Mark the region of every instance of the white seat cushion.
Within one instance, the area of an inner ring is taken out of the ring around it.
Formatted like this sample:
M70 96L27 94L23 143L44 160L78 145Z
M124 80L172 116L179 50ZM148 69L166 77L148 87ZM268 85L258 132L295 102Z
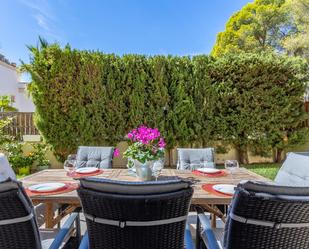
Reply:
M11 179L16 180L16 176L8 161L7 157L2 153L0 153L0 181L6 180L6 179L10 177Z
M287 155L287 157L277 175L275 179L275 183L279 185L292 186L309 186L309 152L300 153L296 153L292 152Z
M177 168L183 170L190 170L194 169L196 165L200 165L202 161L204 163L203 167L202 165L199 167L215 168L214 157L214 149L212 148L179 148L177 149L178 155L178 159Z

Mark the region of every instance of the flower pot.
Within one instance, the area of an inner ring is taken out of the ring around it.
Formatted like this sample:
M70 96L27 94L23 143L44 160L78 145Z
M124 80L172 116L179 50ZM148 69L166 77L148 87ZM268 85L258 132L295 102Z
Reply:
M143 181L149 181L153 180L152 168L155 161L147 161L144 163L142 163L136 160L134 160L134 164L136 169L136 174L139 179Z
M30 174L30 170L31 166L26 166L18 168L18 171L19 175L29 175Z

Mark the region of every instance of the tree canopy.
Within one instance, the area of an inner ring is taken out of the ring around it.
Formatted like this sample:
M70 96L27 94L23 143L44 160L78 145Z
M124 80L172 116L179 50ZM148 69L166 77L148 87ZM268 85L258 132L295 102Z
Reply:
M241 52L239 51L250 52L273 51L279 53L285 53L309 58L309 0L256 0L246 5L239 11L232 15L226 24L225 30L217 34L217 39L212 51L212 55L216 56L220 56L226 53L233 52Z
M283 45L286 49L289 54L294 55L301 56L305 58L309 59L309 0L289 0L287 3L287 10L291 13L291 17L294 21L297 28L294 34L287 37L283 40Z

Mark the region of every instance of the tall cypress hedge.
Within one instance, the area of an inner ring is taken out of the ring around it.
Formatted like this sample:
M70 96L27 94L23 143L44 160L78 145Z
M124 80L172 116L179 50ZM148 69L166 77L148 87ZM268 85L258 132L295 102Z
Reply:
M262 155L274 148L279 157L283 148L294 143L300 143L304 141L309 130L304 127L302 121L307 118L303 108L303 99L307 77L307 65L296 58L290 58L266 54L262 55L254 54L242 54L236 55L231 54L216 60L210 67L208 72L211 78L212 84L216 85L217 97L216 114L214 117L218 134L222 135L221 140L224 140L233 145L238 149L241 158L243 162L248 162L248 149L254 150Z
M63 158L68 154L74 152L79 145L113 145L124 139L125 134L131 129L142 123L157 127L164 133L169 147L190 145L199 146L212 145L219 141L233 145L239 150L242 163L246 162L248 149L254 149L259 153L273 149L282 150L290 143L300 143L308 132L301 125L306 117L303 108L303 96L305 89L307 64L299 59L263 54L250 54L228 55L217 59L204 55L191 57L127 55L121 56L91 51L80 51L67 46L63 48L56 44L47 44L43 42L38 48L30 47L31 55L31 63L23 65L23 69L29 72L32 77L30 92L36 107L36 124L46 141L51 144L56 154Z

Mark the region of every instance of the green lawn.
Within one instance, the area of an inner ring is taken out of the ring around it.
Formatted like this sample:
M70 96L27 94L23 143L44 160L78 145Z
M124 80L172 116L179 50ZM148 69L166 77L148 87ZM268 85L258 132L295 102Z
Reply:
M281 166L281 164L269 163L267 164L256 164L246 165L242 165L242 167L244 167L260 175L270 179L273 181L277 173Z
M23 178L24 177L28 175L23 174L19 175L21 174L18 174L16 175L17 179Z
M270 163L267 163L263 164L257 164L241 165L241 167L244 167L264 177L274 180L275 177L278 171L281 166L281 164ZM222 167L223 169L223 165L218 167Z

